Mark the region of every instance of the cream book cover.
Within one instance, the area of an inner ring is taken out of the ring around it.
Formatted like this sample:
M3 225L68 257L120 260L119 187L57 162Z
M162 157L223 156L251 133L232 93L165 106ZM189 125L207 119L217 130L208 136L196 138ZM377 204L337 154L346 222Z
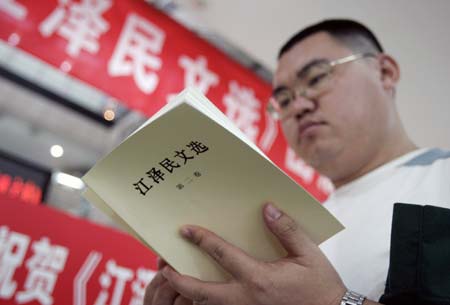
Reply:
M262 206L264 202L271 201L297 220L310 237L319 244L344 228L320 203L270 161L258 147L248 140L242 132L219 110L209 100L194 89L186 89L171 102L165 106L109 154L101 160L82 178L87 187L84 197L112 217L164 259L179 272L207 280L223 280L229 276L214 261L200 250L183 239L179 234L180 227L185 224L193 224L205 227L259 259L271 260L284 256L285 252L267 229L262 218Z

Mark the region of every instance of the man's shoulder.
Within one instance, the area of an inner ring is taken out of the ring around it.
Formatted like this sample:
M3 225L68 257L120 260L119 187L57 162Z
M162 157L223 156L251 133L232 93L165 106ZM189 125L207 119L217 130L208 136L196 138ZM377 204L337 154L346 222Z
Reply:
M450 194L450 150L435 148L430 149L426 149L420 152L420 153L399 165L398 168L405 172L407 175L406 179L412 174L417 177L417 176L421 177L422 182L427 181L438 186L448 186L448 191Z
M450 208L450 151L444 149L435 148L425 150L400 166L404 169L403 179L406 181L410 180L411 191L410 202L415 203L419 203L423 205L428 204L449 208Z
M430 148L432 149L427 149L423 151L419 154L408 160L404 163L400 165L403 167L425 167L429 166L446 164L450 164L450 150L443 149L439 148Z

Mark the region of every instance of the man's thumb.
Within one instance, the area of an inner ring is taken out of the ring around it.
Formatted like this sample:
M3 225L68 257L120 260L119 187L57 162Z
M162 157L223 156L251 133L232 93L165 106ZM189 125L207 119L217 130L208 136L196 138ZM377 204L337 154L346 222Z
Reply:
M300 256L304 254L306 248L310 246L312 242L309 238L301 229L297 222L289 216L281 211L271 203L264 204L263 212L266 223L269 228L278 239L282 245L287 251L290 254L296 256Z

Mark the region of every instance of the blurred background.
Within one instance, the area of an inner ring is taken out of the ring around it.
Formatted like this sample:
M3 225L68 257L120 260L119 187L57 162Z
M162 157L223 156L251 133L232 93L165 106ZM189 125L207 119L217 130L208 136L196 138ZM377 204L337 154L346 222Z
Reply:
M351 18L362 22L374 31L387 51L398 60L401 70L401 80L398 92L398 106L401 117L411 137L418 146L450 148L450 106L448 90L450 77L450 19L450 1L444 0L423 1L417 0L341 1L191 0L119 0L113 1L105 0L105 7L97 7L99 15L106 14L90 26L98 28L97 38L108 31L114 36L114 44L124 35L125 21L125 10L130 9L147 20L160 20L159 27L165 31L165 41L172 43L177 54L182 54L186 43L195 43L198 50L205 52L211 72L215 64L211 58L217 57L222 64L229 61L231 67L223 68L223 75L216 71L220 81L228 80L228 86L210 82L209 87L220 87L221 94L202 88L215 103L221 103L224 93L238 86L243 93L237 99L235 112L243 114L247 103L244 96L258 101L258 136L254 138L258 145L295 179L309 188L322 201L332 189L325 177L320 177L288 151L275 125L264 113L265 102L270 92L271 77L275 68L278 49L290 36L303 27L326 18ZM120 92L116 83L96 85L99 64L91 54L102 56L102 48L117 52L110 41L102 40L75 50L67 50L69 35L57 27L66 21L69 29L82 21L70 21L67 16L74 5L96 1L60 0L48 1L0 0L0 194L36 205L42 203L80 218L111 227L118 227L113 221L82 198L83 183L79 178L147 119L167 101L160 96L179 92L188 81L178 79L179 89L170 87L171 79L160 76L157 88L141 87L148 99L127 99L127 92ZM109 64L109 73L121 76L127 71L123 66L116 69ZM222 103L219 108L238 123L239 118ZM146 47L155 53L170 52L163 48L151 44ZM167 64L164 68L165 75L181 73ZM190 54L201 67L199 54ZM42 35L35 39L28 33L33 31ZM233 74L246 74L238 80L233 79ZM138 85L138 79L122 86ZM151 35L158 36L159 32L153 29ZM172 24L174 19L183 30ZM159 64L149 61L149 65L155 67ZM245 131L248 126L238 126ZM149 28L142 25L142 32Z

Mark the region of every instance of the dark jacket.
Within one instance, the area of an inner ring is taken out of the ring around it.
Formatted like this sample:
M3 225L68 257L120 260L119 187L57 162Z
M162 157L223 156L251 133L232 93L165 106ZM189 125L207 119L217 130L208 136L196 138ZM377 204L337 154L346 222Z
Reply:
M396 203L394 208L391 237L390 263L385 291L379 302L388 305L450 305L450 209L431 206L424 206Z

